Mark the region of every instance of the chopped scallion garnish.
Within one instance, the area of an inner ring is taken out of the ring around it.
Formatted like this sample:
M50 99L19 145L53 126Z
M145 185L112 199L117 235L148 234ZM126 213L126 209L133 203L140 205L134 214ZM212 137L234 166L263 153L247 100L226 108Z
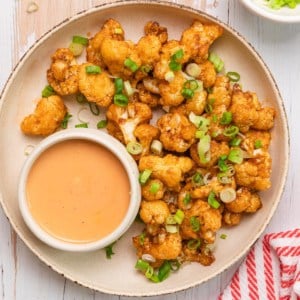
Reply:
M99 108L96 103L90 102L88 102L90 110L92 113L93 114L97 116L101 113L100 112Z
M226 239L227 237L227 235L225 234L221 234L220 237L222 239Z
M122 94L115 94L114 97L114 104L121 107L124 107L128 105L128 97L126 95Z
M144 185L147 182L151 175L152 171L148 169L145 169L145 170L141 172L139 176L139 180L140 184Z
M260 140L255 140L254 144L254 148L257 149L262 148L262 141Z
M199 219L195 216L192 216L190 219L190 224L192 228L192 229L194 232L198 232L200 229L201 224L200 223Z
M238 82L240 79L240 74L236 72L227 72L226 75L229 79L230 81L234 82Z
M225 136L233 138L235 135L239 133L239 128L237 126L233 125L231 126L230 126L224 129L223 134Z
M158 182L154 182L152 183L151 184L150 189L150 193L155 194L159 191L160 187L160 184Z
M183 221L184 219L184 212L182 210L178 209L173 217L176 223L180 225Z
M89 40L88 39L88 38L81 36L75 35L74 37L73 35L72 42L76 44L80 44L85 46L87 45Z
M181 90L181 94L184 98L188 99L191 99L194 95L194 91L188 88L184 88Z
M124 85L123 83L123 79L121 78L116 78L114 82L115 89L115 93L117 94L121 94L123 90Z
M86 97L82 94L77 94L76 97L76 101L81 104L83 104L87 102L87 101Z
M201 163L206 163L210 161L210 145L211 139L209 135L204 135L200 140L197 145L197 147L199 158Z
M228 170L228 166L226 162L227 156L225 155L223 155L219 157L218 164L219 170L222 172L226 172Z
M193 91L197 90L197 89L199 86L199 84L197 80L191 79L193 80L188 80L185 82L183 87L187 89L189 89Z
M77 124L76 123L75 128L88 128L88 123L79 123L81 124Z
M131 154L134 155L138 155L142 153L143 149L142 145L140 143L136 142L129 142L126 146L127 151Z
M47 86L46 85L42 91L42 96L43 98L47 98L51 96L51 95L55 95L56 94L53 88L51 87L53 86L48 85Z
M232 162L237 164L241 164L243 160L243 154L241 149L239 148L233 148L235 149L231 149L229 154L228 156L228 160Z
M230 146L239 146L242 140L240 139L242 138L234 137L230 142L230 144L229 142Z
M72 115L67 112L64 117L64 118L61 123L61 128L66 129L68 125L68 123L70 119L72 116Z
M231 123L232 119L232 113L227 111L223 113L221 118L220 123L222 125L227 125Z
M113 252L113 247L116 243L117 242L113 242L113 243L105 247L106 257L106 258L111 259L112 255L116 254Z
M86 73L89 74L100 74L102 71L100 67L96 65L89 65L85 67Z
M107 120L100 120L97 124L97 128L100 129L102 129L106 127L107 125Z
M124 66L125 66L133 72L136 72L138 69L139 68L137 64L132 59L128 58L126 58L124 62Z
M202 185L204 184L203 179L203 175L201 173L197 172L193 175L192 180L194 181L192 182L198 185Z
M209 55L208 60L214 65L215 69L218 73L222 71L224 67L224 63L219 56L215 53L211 52Z
M188 193L186 193L183 199L183 202L186 207L191 201L191 195Z
M76 56L80 56L82 53L84 49L84 46L81 44L76 43L72 42L71 44L70 42L69 49L73 54L76 58Z
M215 195L216 194L212 191L211 191L208 196L208 204L213 208L218 209L220 207L220 203L216 200Z
M197 250L201 245L201 241L198 239L192 239L188 241L187 246L190 250Z

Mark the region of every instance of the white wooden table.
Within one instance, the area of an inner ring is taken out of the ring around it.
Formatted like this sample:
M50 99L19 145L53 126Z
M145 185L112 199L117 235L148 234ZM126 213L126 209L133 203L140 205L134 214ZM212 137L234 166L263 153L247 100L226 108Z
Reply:
M300 227L300 135L300 79L300 25L293 25L279 24L258 18L249 12L236 0L172 0L175 2L203 10L227 23L238 31L256 48L271 70L280 89L284 100L289 121L291 142L291 162L285 192L274 216L266 231L270 232ZM17 236L8 222L1 208L0 211L0 299L7 300L19 299L26 300L49 299L82 299L86 300L95 299L124 299L127 297L112 296L89 290L65 279L51 270L34 256ZM25 11L30 0L2 0L0 14L0 89L2 89L11 71L21 56L40 36L54 25L68 17L78 12L104 2L100 0L43 0L35 0L39 7L38 11L30 14ZM206 283L191 289L174 294L158 297L152 297L146 299L180 299L215 299L229 281L238 264L216 278Z

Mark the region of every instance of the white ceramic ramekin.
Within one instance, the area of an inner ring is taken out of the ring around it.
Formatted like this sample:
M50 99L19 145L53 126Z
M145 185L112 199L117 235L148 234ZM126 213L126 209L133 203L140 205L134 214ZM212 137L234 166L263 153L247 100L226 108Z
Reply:
M95 129L77 128L79 129L69 129L58 132L44 139L36 146L27 159L22 169L19 180L18 194L20 210L25 222L31 231L42 241L50 246L60 250L78 252L90 251L103 248L114 242L124 234L133 222L138 212L141 199L141 192L138 180L138 169L136 163L128 153L123 145L111 136L105 133ZM44 231L41 227L35 220L31 214L26 197L26 184L28 175L36 159L47 149L57 143L73 139L88 140L102 145L115 155L120 161L126 171L130 184L131 189L129 206L126 214L120 225L111 233L100 240L88 243L72 243L63 241L56 238Z

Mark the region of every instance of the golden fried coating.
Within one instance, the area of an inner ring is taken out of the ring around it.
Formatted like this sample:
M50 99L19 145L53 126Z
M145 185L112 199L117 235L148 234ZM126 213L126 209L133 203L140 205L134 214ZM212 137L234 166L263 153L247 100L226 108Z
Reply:
M142 186L142 196L145 200L150 201L159 200L163 198L164 197L165 189L164 185L163 185L162 181L161 181L157 179L149 179L146 184ZM154 192L152 189L153 186L157 186L158 187L157 191Z
M229 211L225 210L222 215L223 217L223 219L222 220L225 225L230 226L234 226L239 224L241 220L242 214L240 213L233 213Z
M139 214L140 214L141 219L146 223L153 224L164 224L167 218L170 214L170 212L168 206L164 201L160 200L156 200L152 201L142 201Z
M152 108L154 108L158 106L160 102L160 96L156 94L154 94L148 91L143 84L139 84L138 87L138 93L139 101L148 105Z
M108 133L120 141L120 142L124 144L124 139L122 131L121 131L119 126L114 122L110 120L107 121L106 129Z
M184 115L176 113L172 114L173 113L167 113L162 116L157 122L158 127L161 133L160 140L166 150L180 152L184 152L189 149L189 147L193 144L195 140L195 136L196 128Z
M257 151L255 157L248 160L240 164L237 164L234 166L235 170L235 175L236 183L240 186L248 187L248 188L257 190L259 191L268 189L271 185L270 177L271 169L271 159L270 155L267 151L261 150Z
M260 148L266 150L268 150L271 140L271 134L267 131L263 131L251 130L245 133L245 137L242 141L241 144L241 148L251 155L252 155L256 148Z
M146 90L154 94L160 95L159 85L160 81L159 80L155 78L148 77L143 79L143 84Z
M147 22L144 28L145 35L153 35L158 37L162 45L163 44L168 41L168 35L167 28L165 27L159 26L161 25L157 22L156 22L151 21Z
M226 76L218 76L216 79L214 86L212 90L212 93L208 95L208 101L209 103L211 99L213 109L215 114L215 108L219 106L225 106L225 110L230 106L231 100L231 91L229 78Z
M221 36L223 32L223 28L216 24L204 24L199 21L194 21L194 23L187 29L183 31L181 38L180 43L185 46L192 59L199 63L205 61L208 57L208 52L211 45L217 38Z
M138 55L141 60L141 64L153 67L156 62L160 59L160 50L162 45L159 38L157 36L153 35L146 35L139 40L136 46L136 50Z
M47 71L47 79L50 84L57 94L62 95L68 95L75 94L78 90L78 66L76 63L73 53L67 48L58 48L51 58L52 61L50 67Z
M207 93L205 90L198 90L200 91L195 91L194 96L190 99L188 99L184 105L185 105L186 114L189 115L190 112L192 112L196 114L197 115L201 115L204 111L206 103Z
M134 103L130 103L125 107L121 107L114 104L110 105L106 113L107 119L113 122L117 126L118 126L123 135L124 142L126 145L130 142L136 142L136 138L134 132L137 126L142 123L148 122L152 117L152 112L148 105L141 103L136 102Z
M204 243L200 241L200 248L198 249L192 249L188 247L186 243L184 243L183 247L183 251L185 259L185 260L190 261L197 262L205 266L208 266L212 264L215 260L214 256L205 243Z
M84 95L89 102L93 102L102 107L108 107L112 101L114 93L114 83L105 71L101 71L101 73L97 74L91 74L87 73L86 68L89 66L93 66L89 63L85 63L79 66L79 88L80 92Z
M21 124L21 129L24 134L29 135L37 135L46 136L54 132L59 128L64 117L67 111L67 109L62 100L60 96L54 95L47 98L43 98L39 100L35 109L34 113L24 118Z
M204 88L208 88L212 87L215 83L217 78L217 73L216 73L214 65L209 61L207 60L200 64L199 65L199 66L201 70L199 77L196 78L200 80L203 82L203 86Z
M124 40L124 31L120 23L113 19L108 19L104 24L99 32L91 39L90 40L86 50L87 56L87 61L93 64L98 65L102 67L105 67L100 51L102 43L105 37L106 38L110 38L114 40Z
M238 189L236 193L236 198L234 201L225 204L226 209L231 212L236 213L249 212L253 213L257 211L258 209L262 207L262 204L260 198L256 193L252 193L249 189L243 187L243 188Z
M254 129L259 130L268 130L274 127L274 120L276 112L274 108L270 107L262 107L258 112L258 118L251 127Z
M184 179L184 174L190 171L194 164L190 158L186 157L179 157L169 154L168 154L162 158L157 156L152 155L146 156L142 156L139 162L139 170L142 171L146 169L152 170L152 177L160 180L169 188L174 190L178 190L180 186L180 182Z

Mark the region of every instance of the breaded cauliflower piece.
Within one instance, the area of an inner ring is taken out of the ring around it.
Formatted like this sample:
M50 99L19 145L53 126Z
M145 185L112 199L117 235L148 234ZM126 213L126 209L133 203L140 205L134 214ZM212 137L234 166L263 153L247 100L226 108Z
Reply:
M146 90L154 94L156 94L160 95L159 85L160 81L158 79L150 77L148 77L143 79L143 84Z
M152 108L154 108L158 106L160 102L160 96L156 94L154 94L148 91L143 84L139 84L137 88L138 88L138 95L139 101L148 105Z
M156 239L150 239L150 237L145 237L144 242L140 243L139 236L133 238L133 244L137 250L137 254L139 258L144 254L149 254L153 256L157 260L168 260L175 259L181 254L182 248L181 237L179 233L166 233L161 235L161 237L155 240Z
M136 50L138 55L141 60L141 64L153 67L156 62L159 61L160 57L160 50L162 46L159 37L158 37L154 35L146 35L141 38L138 42L136 46Z
M180 152L185 152L193 144L195 140L195 136L196 128L184 115L176 113L172 114L173 113L167 113L162 116L157 122L158 127L161 133L160 140L166 150Z
M229 211L225 210L224 211L222 215L222 220L225 225L230 226L234 226L239 224L241 220L242 214L240 213L233 213Z
M176 72L176 73L172 82L163 81L159 84L159 88L161 96L161 103L159 103L163 106L175 106L179 105L184 101L184 97L182 95L182 89L186 80L184 76L183 76L181 72Z
M78 89L78 66L74 57L73 53L67 48L59 48L51 57L52 61L50 67L47 71L47 79L50 84L57 94L62 95L69 95L77 93Z
M123 135L122 131L121 131L119 126L114 122L110 120L107 121L106 129L108 133L117 139L122 143L125 144Z
M170 212L168 206L164 201L160 200L155 200L153 201L142 201L139 214L140 214L141 219L147 224L164 224L167 218L170 214Z
M150 147L153 140L158 138L160 133L159 129L149 124L140 124L142 125L138 125L134 131L134 134L140 144L142 145L143 149L141 155L148 155L150 152Z
M150 201L159 200L163 198L164 197L165 189L164 185L161 180L155 179L149 179L146 184L142 186L142 196L145 200ZM151 191L151 187L154 185L157 185L158 189L156 192Z
M214 66L210 61L207 60L200 64L199 63L200 70L201 68L200 75L196 78L203 82L203 86L204 88L208 88L212 87L215 83L217 78L217 74Z
M190 149L190 154L192 158L196 163L199 166L205 168L210 168L216 164L220 156L224 155L228 155L230 151L228 144L225 142L219 142L212 140L210 144L210 160L206 163L200 162L200 158L198 153L197 144L192 145Z
M136 102L134 103L130 103L125 107L121 107L114 104L110 105L106 113L107 119L113 122L119 128L123 135L124 142L126 145L130 142L136 142L136 138L134 132L137 126L142 123L148 122L152 117L152 112L148 105L141 103Z
M244 134L245 136L241 143L241 148L248 152L252 156L256 148L256 144L258 144L260 149L268 150L271 140L271 136L270 132L266 131L262 131L250 130Z
M107 107L112 101L115 90L114 88L114 84L112 80L104 70L98 74L88 74L86 71L86 67L93 65L89 63L85 63L79 66L79 88L80 92L84 95L89 102L93 102L102 107Z
M232 98L232 104L230 110L233 115L233 121L239 128L241 132L245 133L251 128L259 130L268 130L272 128L274 124L275 110L269 107L262 108L257 97L256 93L246 92L242 91L239 85L234 85L233 89Z
M231 212L236 213L249 212L253 213L255 212L262 207L262 204L259 196L255 193L251 193L251 191L247 188L242 187L237 190L236 194L236 198L234 201L225 204L226 209Z
M148 22L147 22L144 28L144 31L145 35L153 35L158 37L161 43L162 44L166 43L168 39L168 35L167 28L165 27L159 26L161 25L157 22L150 21Z
M87 61L93 64L103 67L105 66L100 52L101 46L104 39L105 38L110 38L114 40L124 40L124 31L120 23L115 20L110 18L104 23L101 29L93 38L89 40L89 43L86 50L87 56Z
M141 66L141 60L138 55L135 45L132 41L121 41L108 38L104 38L102 42L100 51L103 61L103 62L108 69L110 74L114 76L121 77L124 79L126 79L133 75L133 71L125 65L126 58L129 59L136 64L138 68Z
M173 190L178 190L180 187L180 183L184 178L184 174L188 172L193 168L194 164L190 158L186 157L179 157L169 154L161 158L157 156L152 155L146 156L141 157L139 164L139 170L142 171L148 169L152 171L151 177L161 180L167 187Z
M191 249L187 246L187 242L183 244L183 248L184 258L186 261L197 262L205 266L209 266L210 265L214 262L215 258L211 251L207 246L207 244L201 241L199 241L203 243L201 244L199 249Z
M184 45L189 53L192 59L199 63L203 62L203 61L207 60L209 48L214 41L223 34L223 28L216 24L204 24L197 20L192 23L192 25L183 32L180 40L180 44Z
M237 185L260 191L270 188L271 184L270 178L271 170L271 159L270 154L266 151L259 149L255 154L254 158L249 159L240 164L237 164L234 166L235 170L235 177Z
M231 101L231 91L229 78L226 76L218 76L215 81L215 83L211 94L208 95L208 102L212 101L212 106L214 111L216 107L221 106L225 106L225 110L230 107Z
M21 129L24 134L31 135L38 135L45 136L50 134L54 132L59 128L64 117L67 112L67 109L62 100L60 96L54 95L47 98L41 98L38 102L36 107L34 113L24 118L21 124Z
M185 217L183 222L180 227L180 231L183 239L193 239L202 238L208 243L213 243L215 239L216 232L220 229L222 221L222 216L219 210L213 208L205 201L199 199L192 203L191 209L185 211ZM199 230L193 227L193 218L199 222Z

